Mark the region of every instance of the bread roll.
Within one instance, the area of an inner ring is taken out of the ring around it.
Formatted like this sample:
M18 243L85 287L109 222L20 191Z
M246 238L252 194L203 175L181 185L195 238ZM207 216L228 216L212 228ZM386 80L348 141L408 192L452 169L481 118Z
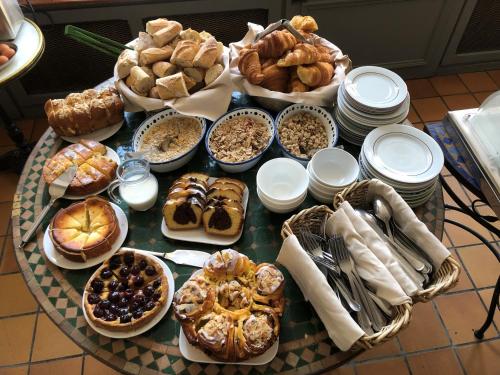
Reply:
M173 48L167 45L161 48L157 48L155 47L146 49L141 52L139 56L139 62L141 66L152 64L158 61L167 60L171 56L173 52Z
M214 37L209 37L205 42L201 44L200 48L197 53L193 60L193 66L207 69L214 65L219 53L217 41Z
M182 26L179 22L173 21L169 21L167 26L155 32L152 36L154 42L157 47L162 47L164 46L178 35L182 30Z
M200 37L202 40L203 41L204 41L210 38L211 36L212 38L212 34L211 34L208 32L204 30L203 31L199 33Z
M146 31L148 34L152 35L158 31L168 26L169 25L169 21L165 18L160 18L146 22Z
M154 85L154 80L151 76L148 71L145 70L141 67L136 66L131 68L129 77L127 79L126 84L129 85L132 90L139 95L144 96L148 96L149 92Z
M207 86L209 85L219 77L222 73L224 69L224 67L220 64L216 64L214 65L208 69L205 75L205 83Z
M183 77L186 85L186 87L188 91L192 88L197 84L197 81L183 73Z
M161 99L167 100L180 97L184 97L189 96L189 94L184 77L183 73L180 72L175 74L165 77L157 79L156 82L158 93Z
M150 91L148 96L151 98L154 98L159 99L160 97L158 93L158 89L155 85Z
M130 73L131 68L138 65L138 52L134 50L124 49L118 58L117 63L117 73L119 78L122 79L128 76Z
M134 49L139 52L143 51L145 49L150 48L155 46L152 36L145 32L139 32L138 38L135 44L135 45Z
M171 57L171 62L178 66L185 67L193 67L193 60L197 54L200 47L198 43L194 41L190 40L181 40L177 45Z
M158 61L152 65L152 70L154 74L158 77L164 77L173 74L177 71L177 67L175 65L165 61Z
M203 41L199 33L196 31L190 28L180 32L179 36L181 40L192 40L196 42L200 43Z
M197 82L201 82L204 80L205 74L205 69L193 67L194 68L184 68L184 70L183 70L186 75L193 79Z

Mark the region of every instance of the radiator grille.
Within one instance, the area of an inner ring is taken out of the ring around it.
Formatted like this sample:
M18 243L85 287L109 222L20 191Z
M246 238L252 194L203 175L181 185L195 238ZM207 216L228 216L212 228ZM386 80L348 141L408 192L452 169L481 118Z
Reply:
M479 0L474 9L465 31L457 49L457 53L465 53L494 50L500 50L500 1L496 0Z
M268 25L268 9L251 9L249 10L244 10L217 12L199 14L177 15L169 15L167 14L156 17L151 17L144 19L144 24L148 21L160 17L170 18L182 23L184 28L191 28L198 31L206 30L216 37L216 39L222 42L227 46L231 42L239 40L245 35L248 30L247 26L247 22L251 22L263 25Z
M38 63L22 80L22 85L28 94L36 94L79 91L93 86L111 77L116 60L112 57L87 46L83 45L64 35L65 24L41 26L45 39L46 46L44 54ZM132 37L127 20L107 20L91 22L78 23L74 25L110 38L123 43L130 41Z

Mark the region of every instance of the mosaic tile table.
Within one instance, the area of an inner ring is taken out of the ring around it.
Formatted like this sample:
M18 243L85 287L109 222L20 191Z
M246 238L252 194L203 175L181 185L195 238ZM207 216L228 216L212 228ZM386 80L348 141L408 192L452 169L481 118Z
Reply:
M143 335L125 340L111 339L99 335L86 324L81 307L82 287L97 267L78 271L70 271L58 268L48 261L43 252L43 233L51 217L57 209L70 203L63 200L52 210L38 232L37 237L22 250L16 249L21 237L48 201L47 187L40 174L45 160L66 144L49 128L32 151L19 182L13 205L13 234L17 258L28 286L50 318L72 339L85 350L107 364L118 370L132 374L175 373L197 374L202 373L212 374L223 373L234 374L290 372L307 374L339 366L353 357L356 353L342 353L334 346L311 305L306 302L294 281L285 270L286 284L286 309L283 317L278 355L270 363L257 367L193 363L183 358L178 347L179 324L174 318L171 308L160 323ZM163 237L160 230L162 216L161 209L168 187L175 178L188 171L204 171L216 176L224 174L208 156L202 145L193 161L187 166L172 173L157 175L160 188L159 198L154 208L146 212L135 212L122 206L128 216L130 225L128 236L124 245L154 251L169 251L179 248L190 248L214 252L217 247L172 241ZM291 214L279 215L268 212L259 202L256 194L254 181L258 167L266 160L279 156L279 150L273 145L258 166L243 174L234 176L245 181L251 190L243 236L233 247L258 262L274 261L281 245L280 230L282 224ZM415 211L439 239L442 235L444 210L442 194L440 186L429 202ZM126 122L118 133L104 142L108 146L114 148L123 160L125 152L130 150L130 141L133 133L145 115L126 113ZM194 272L192 267L181 266L168 262L175 279L176 289ZM253 104L249 98L234 96L231 107ZM301 209L317 204L309 197L302 205ZM354 153L360 151L346 144L345 148Z

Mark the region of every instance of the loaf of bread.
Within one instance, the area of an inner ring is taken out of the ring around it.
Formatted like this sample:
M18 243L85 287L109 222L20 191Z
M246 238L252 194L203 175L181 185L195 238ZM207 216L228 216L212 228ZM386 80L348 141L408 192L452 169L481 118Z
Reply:
M92 132L118 123L123 120L123 103L115 89L110 87L100 91L92 89L86 90L81 93L71 93L64 99L50 99L45 103L44 108L50 125L59 136L75 136L84 135Z

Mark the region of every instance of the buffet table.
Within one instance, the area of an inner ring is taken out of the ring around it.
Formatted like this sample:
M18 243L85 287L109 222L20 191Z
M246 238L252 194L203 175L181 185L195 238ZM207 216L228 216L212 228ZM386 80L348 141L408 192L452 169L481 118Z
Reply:
M43 234L52 214L48 215L35 239L22 250L16 249L21 237L48 201L48 192L41 173L45 160L63 146L62 140L49 128L32 151L20 179L13 205L13 233L17 259L28 286L50 318L73 340L87 352L114 368L129 374L178 373L218 373L227 372L258 373L290 372L306 374L340 366L358 353L352 352L342 352L334 346L312 306L304 300L302 293L284 268L286 307L283 315L278 354L270 363L257 367L207 364L190 362L182 357L178 347L180 326L174 317L171 308L163 320L145 334L129 339L112 339L99 335L89 327L84 318L81 307L83 287L96 267L78 271L63 270L47 261L43 251ZM203 171L216 176L224 174L208 156L204 147L200 147L196 156L188 165L172 173L156 174L159 182L160 193L155 206L147 212L137 212L121 206L126 213L130 224L125 246L158 251L172 251L179 248L215 251L218 247L168 240L162 235L160 228L162 217L161 208L166 196L167 189L175 178L188 171ZM257 262L274 262L281 245L280 231L282 224L292 214L280 215L271 213L263 207L257 197L255 189L255 177L258 167L267 160L279 156L279 150L273 146L264 156L264 160L248 172L235 176L247 183L250 194L243 237L232 247L244 253ZM442 191L439 185L434 194L426 204L416 209L417 215L439 239L442 235L444 213ZM122 160L126 152L131 150L130 142L134 131L145 117L144 113L126 113L126 122L117 134L102 143L116 150ZM174 276L176 289L189 278L194 268L167 262ZM251 106L256 104L248 97L234 93L230 107ZM299 209L310 207L318 203L308 197ZM360 149L344 143L345 148L356 156ZM59 207L68 205L70 201L61 200Z

